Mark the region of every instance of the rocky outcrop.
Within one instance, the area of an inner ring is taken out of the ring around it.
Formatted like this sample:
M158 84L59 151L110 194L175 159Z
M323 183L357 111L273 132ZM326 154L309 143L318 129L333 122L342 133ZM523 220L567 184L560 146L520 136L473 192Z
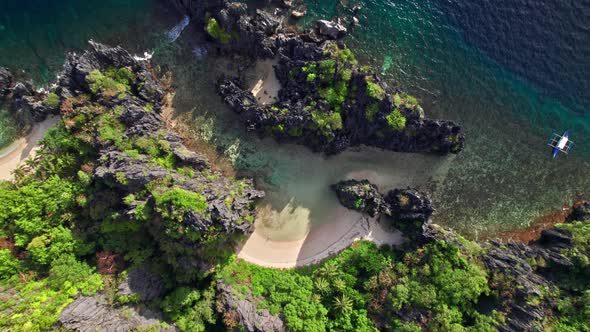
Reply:
M177 275L196 276L195 270L208 271L213 263L205 259L203 239L216 238L215 246L230 246L238 235L251 233L254 218L253 204L256 199L263 197L264 193L255 189L249 179L237 181L212 170L206 158L198 153L189 150L183 145L181 137L168 130L161 114L163 109L163 98L166 92L157 74L146 61L137 60L121 47L110 47L90 41L90 48L81 55L69 54L56 91L60 96L63 121L72 135L88 144L97 154L91 172L95 182L113 188L118 198L129 197L133 199L117 207L128 218L143 224L148 217L151 222L145 225L160 244L168 261L176 268ZM90 206L100 206L101 202L92 201ZM100 213L96 213L97 222L101 221Z
M373 217L381 214L392 217L398 227L404 224L416 222L421 232L421 226L428 221L433 211L431 200L426 194L410 188L404 189L395 189L391 190L384 195L379 192L377 186L371 183L367 180L346 180L330 186L336 193L341 204L348 208L367 213Z
M320 35L327 37L331 39L338 39L343 37L346 35L347 31L346 27L339 23L325 20L318 20L317 23Z
M247 128L264 136L272 136L281 141L306 145L317 151L333 154L341 152L350 146L369 145L395 151L410 152L457 153L463 148L464 136L461 127L451 121L425 119L421 108L415 99L396 89L388 87L378 76L359 66L354 56L341 41L330 40L341 37L345 28L337 23L324 21L319 23L317 28L304 32L285 32L280 24L281 19L258 9L255 14L249 14L246 4L231 3L214 16L225 36L215 44L220 51L241 54L255 59L278 58L275 73L282 86L278 102L272 105L261 105L245 87L240 78L223 78L218 83L219 94L241 117Z
M333 185L331 187L336 193L341 204L347 208L356 210L360 212L366 213L373 217L383 213L390 215L391 213L388 206L379 192L377 186L371 183L367 180L363 180L359 181L355 180L346 180Z
M165 286L163 281L160 276L150 271L146 265L132 270L128 273L127 278L122 282L120 284L118 288L117 296L127 296L136 295L139 297L139 301L144 302L148 302L163 295L165 291Z
M129 306L115 308L108 304L104 295L97 295L95 296L81 296L72 303L67 306L60 314L58 318L61 326L66 329L74 331L86 332L107 331L118 332L144 330L171 331L178 331L177 328L162 323L162 318L159 314L148 309L140 309Z
M252 298L244 299L239 299L234 293L231 286L226 284L219 280L217 285L219 300L223 307L221 313L227 318L232 317L236 318L238 323L249 331L274 332L281 332L286 331L285 325L283 321L280 317L271 315L267 309L257 309L256 302Z
M57 110L54 106L45 103L45 98L47 97L47 93L43 91L36 91L31 82L22 82L14 81L12 74L6 69L0 66L0 104L4 104L14 120L18 130L23 135L28 134L34 123L44 121L49 114L57 114Z
M586 222L590 220L590 202L588 201L580 201L575 204L573 208L573 211L569 219L575 221L581 221Z

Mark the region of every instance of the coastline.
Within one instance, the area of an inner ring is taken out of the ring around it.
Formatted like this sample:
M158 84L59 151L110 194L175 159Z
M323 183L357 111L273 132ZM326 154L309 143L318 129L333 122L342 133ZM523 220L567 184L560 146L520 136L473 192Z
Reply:
M34 125L30 133L25 137L20 138L7 147L0 151L0 180L10 181L14 178L12 172L24 161L29 158L34 156L39 147L38 142L42 139L46 132L58 122L60 118L52 115L45 120Z
M384 229L377 219L362 215L345 207L341 207L334 213L334 221L326 224L308 233L303 239L294 241L280 241L270 240L255 230L245 242L237 251L237 257L251 263L261 266L273 268L292 268L316 264L334 255L347 248L355 242L361 240L371 241L380 246L385 244L392 245L399 245L405 241L400 231L391 232Z

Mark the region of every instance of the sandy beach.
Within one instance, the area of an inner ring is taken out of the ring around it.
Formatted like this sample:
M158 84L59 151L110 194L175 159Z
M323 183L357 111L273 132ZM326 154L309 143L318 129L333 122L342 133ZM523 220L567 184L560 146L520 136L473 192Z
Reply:
M28 158L34 156L36 150L38 150L38 142L43 137L47 130L56 124L59 120L59 116L49 116L45 121L35 124L30 134L17 140L7 147L1 150L0 151L0 180L11 180L13 177L12 172L24 161Z
M277 101L278 97L278 93L281 88L280 82L278 80L273 66L277 63L277 59L271 60L262 60L257 62L254 69L255 75L253 82L253 86L251 90L252 93L256 98L260 104L271 104Z
M334 211L332 222L324 225L317 229L311 231L305 238L295 241L274 241L255 231L238 251L238 258L262 266L276 268L291 268L315 264L345 249L357 240L368 240L380 245L386 244L393 245L401 244L404 240L400 231L391 232L384 229L375 218L371 218L342 207Z

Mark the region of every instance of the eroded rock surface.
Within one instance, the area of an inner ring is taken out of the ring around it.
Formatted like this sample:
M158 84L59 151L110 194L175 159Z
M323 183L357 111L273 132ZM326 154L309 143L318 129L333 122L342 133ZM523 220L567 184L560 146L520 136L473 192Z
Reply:
M148 309L141 310L128 306L115 308L107 303L105 296L101 295L94 296L81 296L63 310L59 316L59 321L62 327L70 330L84 332L109 331L112 332L123 332L135 330L143 330L154 329L158 331L179 331L175 327L162 324L162 318L159 314Z
M267 309L257 310L255 299L240 299L233 294L231 286L219 281L218 284L219 297L223 307L223 314L226 316L235 316L238 322L249 331L274 332L284 332L286 329L283 321L280 317L271 315Z

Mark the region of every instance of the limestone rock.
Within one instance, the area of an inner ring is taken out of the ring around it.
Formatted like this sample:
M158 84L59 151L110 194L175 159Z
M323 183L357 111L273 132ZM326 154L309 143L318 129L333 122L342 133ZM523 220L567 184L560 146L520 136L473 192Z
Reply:
M338 39L343 37L346 35L347 31L346 27L345 27L339 23L334 22L325 20L318 20L317 23L318 28L321 35L326 36L332 39Z
M163 327L162 318L159 314L148 309L141 310L128 306L116 308L109 306L104 295L96 295L94 296L80 296L63 310L59 316L58 320L62 327L70 330L82 332L97 332L95 331L121 332L133 330L140 330L155 329L158 331L179 331L174 326Z
M346 180L333 185L331 187L336 193L341 204L347 208L356 210L360 212L368 213L370 216L374 217L381 213L390 214L389 208L379 191L376 185L372 184L367 180L363 180L359 181L355 180Z
M227 314L230 313L236 313L239 323L247 329L245 330L252 332L256 331L265 332L282 332L286 331L285 325L281 317L271 315L267 309L257 309L256 302L251 299L239 299L232 291L232 287L223 283L222 281L218 281L218 285L219 297L223 306L223 312Z

